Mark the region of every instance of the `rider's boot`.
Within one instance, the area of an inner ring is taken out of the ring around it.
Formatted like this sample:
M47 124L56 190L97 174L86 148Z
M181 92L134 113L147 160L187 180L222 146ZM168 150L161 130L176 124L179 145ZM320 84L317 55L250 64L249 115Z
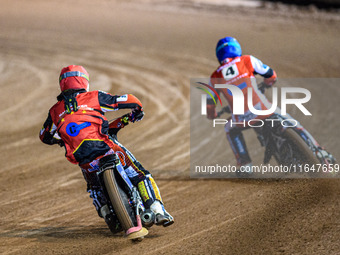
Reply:
M139 182L137 186L140 194L143 200L144 205L146 209L151 209L155 215L155 221L156 225L162 225L165 227L169 226L174 223L174 220L172 216L165 210L160 193L160 192L156 183L151 175L147 175L145 179L144 180Z
M174 219L165 209L163 205L160 201L156 200L155 200L150 207L151 211L153 211L155 215L155 224L157 225L161 225L165 227L172 225L174 223Z

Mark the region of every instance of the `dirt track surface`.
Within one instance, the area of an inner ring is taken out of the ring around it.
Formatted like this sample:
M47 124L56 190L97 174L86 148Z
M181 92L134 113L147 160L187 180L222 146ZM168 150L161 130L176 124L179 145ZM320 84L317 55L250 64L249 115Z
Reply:
M227 35L233 35L242 42L245 54L253 54L272 66L280 77L340 77L339 21L333 20L290 18L261 15L263 11L241 9L232 13L206 12L192 8L177 10L175 6L128 5L107 1L16 1L1 1L0 13L0 97L1 135L0 206L0 254L340 254L339 236L340 232L340 189L338 180L284 180L280 181L200 180L189 179L189 79L195 77L207 77L216 66L214 51L216 40ZM90 73L91 89L105 90L115 94L134 93L144 104L146 116L142 122L128 126L120 135L120 140L155 176L167 208L176 219L176 224L168 228L153 227L142 243L132 243L120 236L112 236L103 221L98 217L85 190L86 186L80 170L66 161L61 148L43 145L38 138L38 133L49 109L58 94L58 76L61 68L70 64L83 64ZM323 129L316 123L306 128L339 159L338 121ZM226 160L231 164L235 161L226 143ZM319 109L314 119L328 114Z

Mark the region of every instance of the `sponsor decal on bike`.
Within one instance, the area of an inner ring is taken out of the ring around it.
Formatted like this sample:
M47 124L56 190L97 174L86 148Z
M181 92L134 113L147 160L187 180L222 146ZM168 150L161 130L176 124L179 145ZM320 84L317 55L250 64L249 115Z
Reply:
M88 172L92 172L100 170L99 169L99 160L101 159L96 159L89 163L89 166L92 168L87 169ZM111 154L114 154L114 150L112 149L109 150L109 151L105 153L103 157Z
M130 165L129 167L125 169L125 171L129 178L134 178L132 177L138 176L138 174Z
M88 164L92 167L86 170L89 172L92 172L100 170L99 169L99 158L98 160L94 160Z
M125 157L123 153L124 152L118 151L116 152L116 156L117 154L123 167L127 166L126 165Z

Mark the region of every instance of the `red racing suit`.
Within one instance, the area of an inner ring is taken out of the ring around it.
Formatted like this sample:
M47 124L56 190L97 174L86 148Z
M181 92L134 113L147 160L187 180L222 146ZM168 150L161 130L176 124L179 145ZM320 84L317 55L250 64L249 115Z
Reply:
M250 87L253 89L252 100L254 108L258 110L268 110L272 105L258 89L256 82L255 75L258 74L264 77L264 83L268 86L272 86L275 82L277 77L275 71L253 56L247 55L238 57L225 59L222 63L213 73L210 78L210 83L214 88L216 84L223 84L234 85L238 87L242 90L244 97L244 115L232 115L232 120L239 123L244 121L246 127L247 125L247 121L254 119L266 119L271 115L264 115L258 116L250 112L247 100L247 88ZM231 121L229 120L225 127L228 140L236 158L238 166L250 163L251 161L244 139L243 135L241 132L244 128L236 126L231 127ZM217 117L215 105L212 98L208 98L207 105L207 116L209 119L213 119ZM227 101L231 110L233 110L233 95L226 89L216 89L218 93L223 94Z
M90 162L99 156L103 155L116 146L108 135L109 124L103 112L124 109L133 109L142 106L141 102L133 95L113 96L107 93L100 91L90 91L92 92L80 93L76 96L78 107L78 111L72 111L70 115L66 113L64 100L58 101L49 111L48 117L40 134L41 140L48 144L54 144L53 136L56 132L65 144L66 154L66 158L72 163L82 165Z
M52 145L58 143L64 145L66 151L65 156L72 164L77 164L81 167L84 177L88 184L88 192L90 192L97 210L105 203L105 199L102 195L98 198L101 192L101 187L96 173L99 169L98 163L100 158L106 155L114 153L118 155L122 165L133 184L138 187L146 207L150 206L156 198L162 202L158 188L152 177L126 148L119 143L115 135L109 136L109 128L118 129L124 127L124 123L118 120L110 124L104 114L105 112L123 109L142 109L142 104L136 97L130 94L119 96L100 91L85 92L85 90L73 94L67 99L58 95L58 101L50 110L47 118L40 132L40 138L44 143ZM70 98L71 105L67 107L67 102ZM77 106L73 107L72 104L76 100ZM67 112L68 107L71 108L71 112ZM73 108L77 109L75 112Z
M247 88L249 87L253 88L252 101L256 110L266 110L270 108L271 104L257 88L255 77L255 74L259 74L265 78L264 81L267 86L272 86L275 82L277 77L275 71L263 63L255 57L248 55L243 56L234 58L228 58L215 70L211 76L210 82L213 87L216 84L228 84L237 86L241 89L244 95L244 115L237 115L233 116L233 121L240 121L254 119L266 119L271 115L263 115L259 116L255 115L249 111L249 107L247 101ZM218 92L223 94L227 101L231 110L233 106L233 97L231 93L228 93L228 89L217 89ZM212 101L208 101L207 110L208 118L216 118L216 113L215 106Z

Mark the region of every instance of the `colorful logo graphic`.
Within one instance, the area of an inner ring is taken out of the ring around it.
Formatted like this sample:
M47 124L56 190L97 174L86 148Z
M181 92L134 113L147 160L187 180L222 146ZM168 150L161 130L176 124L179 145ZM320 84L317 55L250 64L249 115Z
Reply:
M213 86L202 82L196 82L199 84L204 86L208 88L210 90L204 89L206 88L196 87L201 90L202 90L208 94L212 99L213 100L215 105L217 105L217 103L215 99L215 97L216 96L218 99L222 107L222 102L220 97L219 95ZM207 99L207 95L202 95L202 102ZM209 91L211 91L216 95L214 96L213 96L211 92Z
M116 152L116 156L117 154L123 167L127 166L126 165L125 157L123 153L124 152L118 151Z
M81 124L77 125L79 124L73 122L69 123L66 127L66 131L68 135L74 137L78 135L81 130L92 125L91 124L90 122L85 122Z

